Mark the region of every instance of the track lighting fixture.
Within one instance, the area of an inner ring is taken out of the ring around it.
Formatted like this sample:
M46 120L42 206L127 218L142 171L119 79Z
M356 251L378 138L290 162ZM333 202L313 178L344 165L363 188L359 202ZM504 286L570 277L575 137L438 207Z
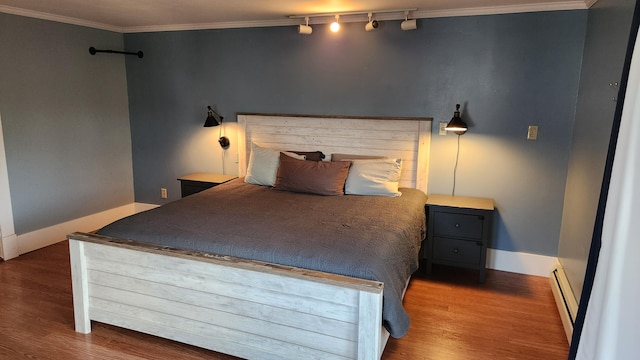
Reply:
M313 29L311 28L313 27L309 26L309 16L305 17L306 22L306 26L302 24L298 26L298 33L301 34L308 35L312 34Z
M330 26L330 30L335 33L339 31L340 30L340 26L339 21L340 15L335 14L335 20Z
M372 13L368 13L368 17L369 21L368 22L365 26L365 30L367 31L371 31L378 28L379 24L377 20L372 20L373 15Z
M404 31L415 30L417 27L416 19L408 19L409 13L409 11L405 11L405 19L401 24L401 29Z
M364 15L368 15L368 20L365 26L365 31L373 31L379 27L379 21L373 19L374 13L365 11L356 11L352 12L343 12L338 14L334 13L322 13L302 15L290 15L289 19L305 19L305 24L297 24L298 34L308 35L312 33L312 28L309 26L310 18L324 18L324 19L314 21L314 24L330 22L327 18L331 17L336 19L330 25L331 32L338 32L340 29L340 19L344 22L359 22L364 20ZM400 20L404 19L401 24L402 30L413 30L417 28L416 20L408 18L410 12L419 10L416 8L409 8L405 9L380 10L375 13L383 16L376 16L381 20Z

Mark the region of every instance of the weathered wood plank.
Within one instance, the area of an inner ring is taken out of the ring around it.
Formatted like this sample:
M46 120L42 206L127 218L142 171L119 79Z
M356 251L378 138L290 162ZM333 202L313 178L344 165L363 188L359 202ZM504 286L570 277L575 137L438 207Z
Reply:
M316 331L321 328L324 334L331 334L335 337L352 341L357 341L357 325L354 323L341 321L273 306L256 302L242 300L221 295L164 284L160 286L152 286L153 283L143 280L130 277L96 271L89 271L89 281L93 284L113 288L118 288L123 290L153 297L163 298L172 301L179 302L208 309L223 311L241 316L261 319L273 323L309 331Z
M381 343L382 335L380 331L377 331L382 323L382 301L379 297L369 293L361 293L359 310L358 353L357 359L361 360L372 359L380 359L382 351L378 345Z
M134 274L136 278L146 280L160 285L167 284L221 295L242 300L251 301L316 315L323 315L328 318L347 322L356 323L358 319L354 317L355 307L334 303L326 302L313 298L296 295L294 288L291 294L247 286L240 283L233 283L217 281L204 276L192 275L180 273L172 273L159 268L146 267L129 264L125 264L114 262L110 265L107 260L98 264L99 260L92 259L88 264L89 268L101 271L107 271L121 275ZM220 267L216 269L212 269L212 273L229 271L231 270ZM256 274L247 274L248 277ZM154 255L147 254L143 257Z
M91 332L91 326L89 312L89 293L87 277L87 270L85 252L85 243L80 241L70 240L69 244L70 262L71 268L74 316L75 329L78 332L86 334Z
M430 157L431 129L431 122L420 122L420 127L418 135L417 150L416 164L414 164L415 174L415 187L422 190L427 194L428 184Z
M362 138L377 139L384 139L408 142L414 142L419 130L417 125L415 131L407 131L407 126L387 127L381 127L377 129L368 129L363 127L363 129L349 128L344 127L342 128L329 127L323 123L315 123L316 126L292 127L277 126L260 123L252 126L251 131L252 135L261 134L274 134L284 136L307 136L311 132L308 130L312 129L311 133L315 136L322 137L334 137L345 138L345 129L351 130L347 133L352 133L356 131Z
M92 308L92 318L97 321L185 343L247 359L274 360L288 359L293 360L305 359L326 360L332 359L337 360L346 360L347 358L336 356L322 352L302 351L310 349L299 349L290 345L276 342L272 340L252 337L245 337L237 336L245 334L231 334L223 328L202 327L194 322L181 323L189 329L176 329L173 325L173 319L167 318L159 322L146 320L154 317L147 314L142 314L136 308L120 309L116 312L110 312L108 304L101 304L101 308ZM121 314L124 310L128 315Z
M403 129L407 127L406 122L424 121L431 122L433 118L405 118L381 117L343 117L321 116L298 116L278 115L256 114L238 114L238 118L250 118L255 119L255 123L269 126L294 127L323 128L327 126L360 129L376 129L380 128L387 129Z
M128 291L92 284L90 288L91 297L90 302L93 307L104 308L102 304L111 303L134 308L143 308L158 318L170 317L172 326L179 327L175 322L190 320L202 323L203 327L209 326L227 329L234 333L244 333L243 337L256 336L292 344L301 347L315 349L332 349L333 353L345 357L353 356L355 349L355 341L342 339L333 335L325 329L319 329L323 332L303 330L295 325L287 326L272 322L259 316L245 316L237 314L237 308L244 306L252 307L261 304L245 302L241 305L230 301L228 311L215 310L179 301L169 300L163 297L149 296L136 292ZM147 283L146 286L157 287L157 284ZM205 298L207 294L202 293L198 295ZM185 298L190 302L190 298Z
M358 293L352 289L346 289L331 285L284 277L275 277L256 271L225 267L218 264L207 264L176 258L171 264L167 264L166 259L156 254L152 254L142 257L128 249L113 249L114 258L110 258L104 247L99 247L91 243L87 248L87 256L91 258L90 269L118 274L125 276L133 272L137 278L184 287L191 286L195 289L217 293L225 293L229 296L241 297L249 295L243 293L247 287L258 289L271 293L275 297L280 297L283 292L289 296L297 296L305 298L310 302L314 300L320 300L335 304L337 308L346 308L344 312L350 312L348 308L357 306ZM202 286L212 286L207 288Z
M415 148L407 146L407 141L402 140L384 139L375 139L360 137L356 134L351 134L351 136L337 137L311 135L301 136L273 134L274 133L264 134L248 133L251 137L252 141L265 147L270 147L277 150L299 150L298 148L302 146L309 147L313 149L323 148L328 150L327 156L338 151L341 148L348 151L347 153L353 154L354 152L368 154L375 152L388 157L401 157L397 155L404 155L403 158L414 159Z

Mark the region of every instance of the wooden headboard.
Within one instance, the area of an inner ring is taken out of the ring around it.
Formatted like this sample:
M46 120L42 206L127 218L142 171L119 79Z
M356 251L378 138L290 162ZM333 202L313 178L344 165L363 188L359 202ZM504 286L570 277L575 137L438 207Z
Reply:
M432 118L373 118L351 117L330 117L294 115L238 114L238 176L245 176L252 142L264 147L281 150L298 151L322 151L326 156L326 161L330 160L332 153L371 155L399 158L403 160L400 186L417 188L427 193L429 161L429 153Z

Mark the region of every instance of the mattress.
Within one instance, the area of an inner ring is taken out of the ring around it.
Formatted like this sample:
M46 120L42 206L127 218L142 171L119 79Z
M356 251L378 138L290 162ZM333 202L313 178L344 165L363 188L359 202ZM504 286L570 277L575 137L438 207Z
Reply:
M418 253L426 232L424 206L427 197L421 190L401 188L402 196L392 197L347 195L343 196L325 196L274 190L269 187L247 184L240 178L142 213L117 221L99 230L98 234L182 249L200 251L338 274L384 282L383 324L392 336L398 338L405 335L409 326L409 317L402 305L402 298L406 283L418 266Z

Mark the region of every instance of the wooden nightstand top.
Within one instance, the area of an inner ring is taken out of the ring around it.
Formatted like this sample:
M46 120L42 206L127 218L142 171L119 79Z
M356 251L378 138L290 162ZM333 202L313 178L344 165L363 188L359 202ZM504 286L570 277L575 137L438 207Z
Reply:
M185 175L178 178L178 180L183 181L194 181L220 184L237 178L237 175L229 175L206 173L193 173L191 174Z
M486 198L473 197L459 196L443 195L439 194L429 194L426 205L450 206L448 207L466 208L484 210L494 210L494 203L492 199Z

